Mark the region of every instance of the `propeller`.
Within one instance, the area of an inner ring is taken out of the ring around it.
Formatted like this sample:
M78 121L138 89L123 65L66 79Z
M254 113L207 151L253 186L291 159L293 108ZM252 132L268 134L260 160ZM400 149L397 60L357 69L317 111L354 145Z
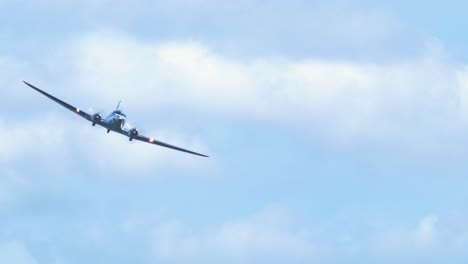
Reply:
M92 116L93 120L92 126L95 126L98 121L99 123L102 119L102 117L99 111L97 112L93 110L95 109L89 108L90 114Z
M92 108L91 107L87 110L89 110L91 115L96 114L100 114L100 111L96 111Z

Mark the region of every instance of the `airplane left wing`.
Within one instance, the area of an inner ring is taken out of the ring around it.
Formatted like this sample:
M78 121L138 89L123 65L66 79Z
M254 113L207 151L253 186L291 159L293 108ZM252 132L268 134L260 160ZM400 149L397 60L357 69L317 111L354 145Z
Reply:
M176 150L204 157L209 157L209 156L195 152L185 149L175 146L159 141L152 138L149 138L145 136L137 135L134 139L144 142L160 146Z

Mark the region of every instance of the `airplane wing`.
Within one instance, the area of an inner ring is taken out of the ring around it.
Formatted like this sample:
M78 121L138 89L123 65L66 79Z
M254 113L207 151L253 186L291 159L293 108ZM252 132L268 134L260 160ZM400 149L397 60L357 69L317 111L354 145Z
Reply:
M93 123L92 116L84 111L69 104L51 95L32 85L25 81L23 81L24 83L33 89L47 97L52 100L71 111L80 116ZM95 122L101 126L105 123L99 122Z
M149 138L145 136L137 135L134 139L144 142L160 146L176 150L204 157L209 157L209 156L195 152L185 149L175 146L159 141L152 138Z

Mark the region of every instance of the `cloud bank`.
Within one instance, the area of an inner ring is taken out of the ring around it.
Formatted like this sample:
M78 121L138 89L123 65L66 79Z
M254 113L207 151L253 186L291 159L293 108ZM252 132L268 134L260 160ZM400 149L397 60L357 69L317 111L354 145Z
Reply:
M413 58L389 63L366 63L308 58L297 60L282 58L253 58L246 60L227 57L210 50L201 43L191 42L160 43L140 40L113 32L104 32L85 36L67 47L73 63L65 67L72 75L74 87L82 89L83 94L100 98L108 105L112 104L109 94L117 94L125 99L140 112L149 109L155 112L171 107L219 118L230 117L273 123L308 130L338 142L368 142L391 145L398 142L402 145L430 145L438 139L459 136L465 126L466 90L464 67L452 61L437 41L429 42L420 55ZM59 66L64 61L59 58L55 63Z

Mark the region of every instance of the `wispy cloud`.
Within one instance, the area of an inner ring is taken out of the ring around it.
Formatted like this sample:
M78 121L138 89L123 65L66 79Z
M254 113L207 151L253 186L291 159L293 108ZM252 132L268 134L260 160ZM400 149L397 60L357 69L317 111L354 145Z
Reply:
M369 230L367 239L362 242L367 255L373 256L377 259L385 259L391 263L398 261L398 262L413 261L413 263L421 263L426 262L435 263L439 260L451 258L456 260L458 256L464 255L464 249L468 245L467 241L468 227L465 222L466 214L434 214L423 217L416 223L412 225L399 225L395 224L382 230Z
M230 258L233 262L241 261L249 263L256 259L269 259L276 262L281 259L298 260L304 261L313 258L316 253L316 248L311 236L305 231L305 227L297 226L290 211L283 207L275 206L269 206L251 216L241 219L226 222L218 226L212 227L201 233L186 232L183 225L177 222L169 222L158 225L153 232L153 242L154 254L158 259L175 260L183 262L221 258L227 262Z

